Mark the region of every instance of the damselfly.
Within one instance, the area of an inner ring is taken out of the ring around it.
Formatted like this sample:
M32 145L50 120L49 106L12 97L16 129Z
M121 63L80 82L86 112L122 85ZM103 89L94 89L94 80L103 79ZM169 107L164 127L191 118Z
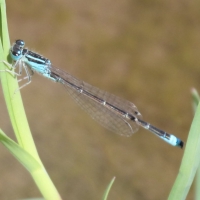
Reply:
M10 50L10 55L13 61L12 68L19 66L19 73L8 71L21 76L22 70L25 70L26 75L23 79L29 80L23 85L19 89L24 87L30 83L34 71L49 79L55 82L63 84L70 95L89 115L103 126L112 131L125 136L129 136L136 132L140 126L148 130L166 142L174 146L178 146L182 148L184 144L180 139L173 135L159 129L153 126L149 123L142 120L141 115L136 106L132 103L109 93L101 90L82 81L77 79L71 75L57 68L52 65L50 60L34 52L24 48L25 44L23 40L16 40L14 44Z

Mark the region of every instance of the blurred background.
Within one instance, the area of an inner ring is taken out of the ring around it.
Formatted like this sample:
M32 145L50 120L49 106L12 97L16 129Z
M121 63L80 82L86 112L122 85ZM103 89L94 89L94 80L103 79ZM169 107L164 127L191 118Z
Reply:
M11 42L20 39L25 40L27 47L49 58L54 65L95 86L133 102L143 115L143 119L164 130L186 141L193 116L190 91L192 87L200 89L200 3L194 0L190 1L103 0L94 1L88 0L39 0L29 1L20 0L16 1L7 1L7 9L8 23ZM141 129L131 137L126 138L106 130L93 120L73 102L62 85L54 83L40 76L35 74L30 85L21 90L23 100L28 119L39 154L47 170L63 199L77 200L81 199L88 200L101 199L104 191L111 179L116 175L116 179L109 196L109 200L158 200L167 198L178 172L184 150L169 145L145 130ZM0 200L13 200L41 196L41 195L30 175L4 147L0 144L0 169L1 173L0 190ZM13 132L7 112L1 88L0 97L1 102L0 111L0 126L6 134L14 138ZM194 191L192 187L188 196L189 200L194 198Z

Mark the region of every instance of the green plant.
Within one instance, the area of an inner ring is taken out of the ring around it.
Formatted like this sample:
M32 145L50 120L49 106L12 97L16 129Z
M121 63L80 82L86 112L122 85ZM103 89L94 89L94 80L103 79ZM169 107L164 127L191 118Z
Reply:
M51 200L57 200L61 199L61 198L46 171L40 159L35 146L26 117L21 97L20 92L15 93L14 98L13 95L15 91L18 87L18 83L16 77L11 73L1 73L1 81L4 95L8 111L11 121L18 143L18 144L13 141L5 135L1 129L0 134L0 141L25 167L30 173L38 187L45 199ZM1 17L1 24L0 31L1 29L0 42L0 60L3 61L9 62L9 50L10 46L8 30L7 24L6 11L5 0L0 0ZM0 64L0 71L5 71L9 67L2 62Z
M198 94L194 89L192 93L193 99L193 106L194 110L196 110L195 114L189 133L186 145L185 150L180 168L179 172L176 179L171 191L168 199L171 200L182 200L186 199L187 195L192 184L196 173L199 166L200 160L199 151L200 153L200 123L199 125L200 117L200 107ZM199 194L196 194L196 199L200 199Z

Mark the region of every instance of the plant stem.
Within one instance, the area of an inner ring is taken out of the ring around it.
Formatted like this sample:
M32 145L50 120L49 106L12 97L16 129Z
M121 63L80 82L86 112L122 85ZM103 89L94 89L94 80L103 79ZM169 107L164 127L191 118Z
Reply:
M20 91L15 92L17 88L19 88L17 80L11 73L5 72L1 72L1 79L4 96L12 125L18 142L20 146L30 154L41 166L39 170L31 172L31 174L37 185L39 189L45 198L47 200L61 200L60 196L48 175L40 159L32 137L26 116L21 98ZM0 60L3 61L9 62L9 54L10 44L7 24L6 9L5 0L0 0L0 5L1 17L0 21L1 25L0 30L1 28L0 43ZM0 70L4 71L7 69L8 71L8 66L1 62L0 65Z
M196 111L191 127L188 138L180 169L178 175L170 193L168 200L179 200L186 199L186 197L192 184L200 162L200 158L199 154L200 150L200 123L199 125L200 117L200 104L199 104Z

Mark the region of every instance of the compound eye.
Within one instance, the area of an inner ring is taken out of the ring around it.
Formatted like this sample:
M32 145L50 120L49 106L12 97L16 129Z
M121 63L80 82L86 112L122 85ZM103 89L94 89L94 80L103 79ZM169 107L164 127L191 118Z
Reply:
M14 47L11 51L14 56L20 56L22 53L20 49L16 47Z
M25 44L25 42L24 41L19 39L20 40L16 40L15 43L21 48L23 48Z
M12 51L12 54L15 56L19 56L21 53L21 51L19 50L15 51Z

